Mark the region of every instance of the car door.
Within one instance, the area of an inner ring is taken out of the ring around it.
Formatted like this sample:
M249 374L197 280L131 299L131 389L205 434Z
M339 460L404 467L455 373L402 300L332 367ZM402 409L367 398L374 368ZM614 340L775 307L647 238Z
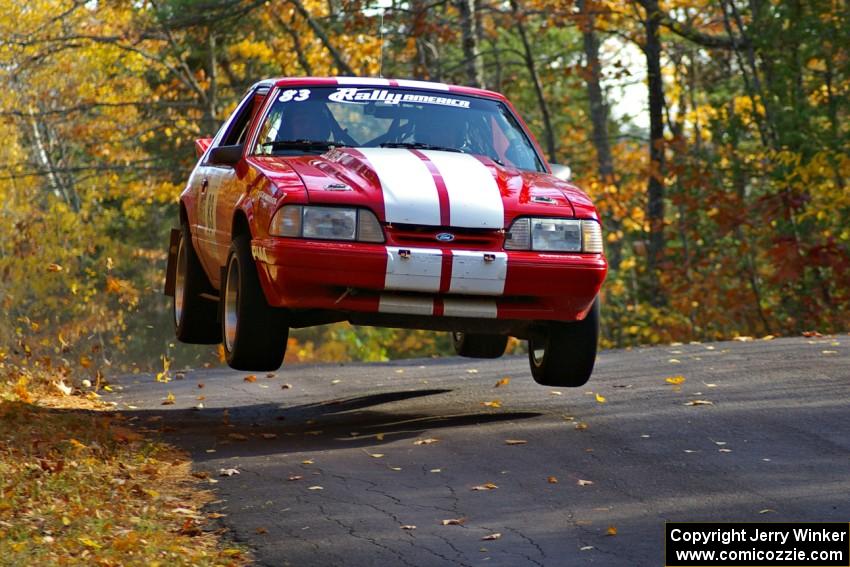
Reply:
M238 173L240 167L209 163L209 150L194 179L198 184L197 194L196 237L201 241L198 247L199 256L214 286L218 286L219 270L225 263L229 247L232 213L238 199L244 191L243 182ZM262 87L250 91L243 99L213 141L211 147L235 145L244 143L254 115L268 92L268 88Z

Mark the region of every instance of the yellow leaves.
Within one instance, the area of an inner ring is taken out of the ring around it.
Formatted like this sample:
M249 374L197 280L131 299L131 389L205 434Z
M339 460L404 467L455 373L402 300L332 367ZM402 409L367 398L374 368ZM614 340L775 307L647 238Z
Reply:
M588 429L588 424L583 422L577 422L575 425L575 429L581 431Z
M613 525L609 525L606 531L606 536L616 536L618 532L617 533L617 528Z
M170 370L171 360L167 357L165 355L161 355L162 371L158 372L155 378L157 382L167 383L171 380L170 375Z
M91 358L86 355L81 355L79 359L79 365L86 369L91 368L92 362Z
M175 402L175 397L173 393L169 391L167 394L166 398L162 401L161 405L173 405Z
M686 378L681 375L675 375L677 376L672 376L665 378L665 382L670 385L679 386L685 382Z
M414 441L414 445L428 445L433 444L439 442L439 439L435 438L426 438L424 439L418 439Z
M500 400L491 400L493 401L488 401L482 402L482 405L486 407L497 408L501 408L502 404Z
M595 394L595 399L597 403L603 404L607 402L607 400L605 397L598 393Z
M33 399L27 387L28 383L27 376L21 375L15 384L14 391L15 395L24 403L32 403Z
M60 265L55 263L51 263L47 265L46 269L48 272L59 273L57 272L61 272L65 269Z
M89 538L79 537L77 540L85 546L95 550L103 548L102 546Z
M494 388L496 388L506 386L510 383L510 377L504 377L495 383Z

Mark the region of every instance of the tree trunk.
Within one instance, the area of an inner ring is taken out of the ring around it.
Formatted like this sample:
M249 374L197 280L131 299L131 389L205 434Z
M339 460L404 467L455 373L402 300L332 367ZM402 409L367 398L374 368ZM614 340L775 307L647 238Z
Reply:
M351 76L357 75L343 57L341 53L331 42L326 32L319 23L311 15L300 0L289 0L298 12L306 21L316 36L329 52L340 73Z
M462 44L468 85L479 88L485 88L483 62L480 50L476 8L476 0L458 0L462 32Z
M667 303L661 287L659 274L665 248L664 231L665 210L664 203L665 144L664 135L664 109L665 105L661 67L661 42L659 28L661 16L657 0L640 0L646 12L644 23L646 33L644 51L647 63L650 134L649 146L650 172L647 188L647 218L649 225L649 242L647 262L647 284L646 289L649 302L655 306L661 306Z
M600 43L594 29L595 23L593 12L595 8L592 1L589 6L587 0L579 0L577 4L582 18L583 45L586 62L585 84L589 102L592 130L592 141L596 152L598 177L605 186L611 185L618 186L618 179L616 178L608 130L609 109L601 87L601 67L599 57L599 49ZM609 247L607 256L612 269L618 270L621 260L621 243L617 239ZM603 219L607 228L614 231L619 231L622 223L610 212Z
M521 15L516 0L511 0L511 8L515 19L514 24L522 42L523 46L523 55L525 63L530 75L541 112L544 128L544 135L548 157L549 161L555 161L556 157L556 146L554 132L550 116L548 105L545 99L542 86L533 57L533 53Z

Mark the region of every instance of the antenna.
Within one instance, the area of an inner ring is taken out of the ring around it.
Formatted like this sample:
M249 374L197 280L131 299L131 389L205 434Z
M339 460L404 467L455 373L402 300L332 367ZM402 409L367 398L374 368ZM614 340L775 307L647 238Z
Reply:
M383 58L384 36L384 14L386 9L383 7L381 7L380 24L380 30L379 28L380 35L380 49L379 72L379 77L383 78L383 74L382 70L383 66Z

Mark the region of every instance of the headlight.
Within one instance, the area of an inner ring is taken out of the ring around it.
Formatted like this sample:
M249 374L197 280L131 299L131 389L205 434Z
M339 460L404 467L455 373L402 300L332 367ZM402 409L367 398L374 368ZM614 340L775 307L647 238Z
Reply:
M530 250L545 251L602 253L602 241L601 228L598 222L591 220L545 218L531 218L525 217L516 220L506 234L505 249L512 250Z
M289 205L280 208L273 217L269 227L269 234L273 236L300 237L313 239L376 242L384 242L384 234L376 217L372 212L364 209L320 206Z

